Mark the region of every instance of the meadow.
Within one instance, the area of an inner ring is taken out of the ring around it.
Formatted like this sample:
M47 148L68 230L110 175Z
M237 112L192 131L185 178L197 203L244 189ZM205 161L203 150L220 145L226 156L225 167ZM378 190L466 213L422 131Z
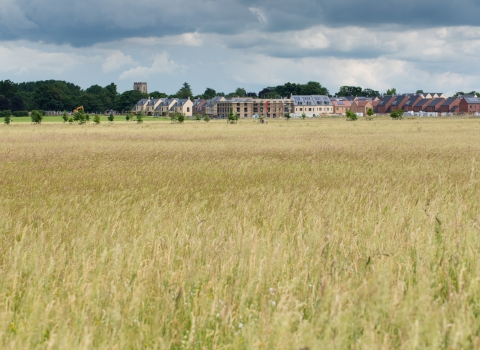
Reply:
M369 122L334 119L270 121L267 125L244 119L234 126L222 121L171 124L167 121L86 125L12 123L0 127L0 349L454 349L480 349L480 120L417 119L398 121L382 118Z

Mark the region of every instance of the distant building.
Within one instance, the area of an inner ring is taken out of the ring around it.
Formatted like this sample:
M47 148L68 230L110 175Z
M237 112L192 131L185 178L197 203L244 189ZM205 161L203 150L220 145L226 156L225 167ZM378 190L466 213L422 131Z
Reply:
M480 98L476 97L464 97L466 98L462 98L459 104L459 111L463 113L473 113L477 112L480 113Z
M380 101L378 103L376 113L383 114L387 113L391 105L395 99L395 96L393 95L384 95Z
M362 113L364 117L365 116L366 116L369 109L372 108L373 110L373 106L371 101L367 100L355 100L352 104L350 110L355 113Z
M442 105L440 107L439 111L442 113L453 113L457 111L458 109L459 104L461 100L461 99L456 97L452 97L447 99L446 99Z
M333 108L333 113L336 114L346 114L347 110L349 110L352 104L352 102L348 100L334 100L336 99L332 100Z
M293 101L293 117L300 116L304 114L308 117L312 117L334 113L334 107L332 102L328 96L324 95L292 95L290 100Z
M136 82L134 83L134 87L133 89L140 92L148 94L148 86L146 82Z

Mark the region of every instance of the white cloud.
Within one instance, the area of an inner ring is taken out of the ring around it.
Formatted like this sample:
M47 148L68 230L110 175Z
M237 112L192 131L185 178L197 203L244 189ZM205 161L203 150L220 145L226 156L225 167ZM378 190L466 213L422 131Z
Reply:
M86 62L89 58L88 57L75 54L62 52L47 52L22 46L13 46L9 47L0 45L0 69L1 72L27 73L34 71L44 71L53 73L58 75L63 73Z
M164 52L156 56L155 55L152 65L149 67L141 66L125 71L120 75L120 79L130 79L137 80L149 78L152 78L153 75L167 73L172 73L176 71L183 71L187 68L185 66L178 64L174 61L169 59L168 53Z
M116 50L106 57L104 62L102 66L102 70L105 72L109 72L114 71L124 66L129 65L133 65L136 63L130 55L124 55L121 51L117 50Z

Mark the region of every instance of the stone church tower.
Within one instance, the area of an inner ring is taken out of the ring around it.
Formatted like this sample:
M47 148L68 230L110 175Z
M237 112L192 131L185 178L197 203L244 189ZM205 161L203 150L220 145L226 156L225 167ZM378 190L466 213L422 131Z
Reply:
M135 90L139 91L143 93L147 93L148 95L148 87L146 82L135 82L134 85L134 90Z

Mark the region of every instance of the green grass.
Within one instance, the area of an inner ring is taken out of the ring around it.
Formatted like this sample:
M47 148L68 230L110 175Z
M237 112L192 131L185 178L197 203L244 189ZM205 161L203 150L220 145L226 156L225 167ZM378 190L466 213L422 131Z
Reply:
M44 116L42 123L63 123L63 120L61 116ZM12 123L31 123L31 117L12 117ZM161 117L155 117L143 116L144 121L163 121L170 120L169 118ZM126 122L125 116L115 116L114 122ZM108 123L108 115L100 116L101 123L102 122ZM91 119L93 119L93 115L91 115ZM135 118L135 116L132 117Z
M394 121L384 118L369 122L347 122L343 119L272 121L264 125L244 119L234 126L222 121L176 124L152 122L72 126L59 123L0 125L0 332L0 349L48 348L169 349L474 349L480 348L480 201L479 165L480 157L480 121L425 119Z

